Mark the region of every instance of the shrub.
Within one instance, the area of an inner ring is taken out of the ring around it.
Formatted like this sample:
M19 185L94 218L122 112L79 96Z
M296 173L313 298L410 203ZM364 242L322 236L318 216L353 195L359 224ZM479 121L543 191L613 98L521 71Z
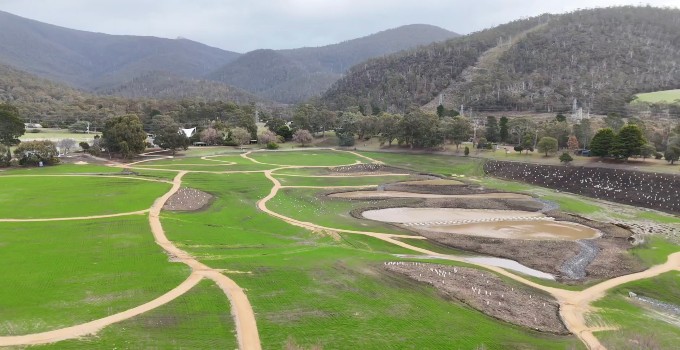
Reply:
M269 142L268 144L267 142L266 148L270 150L275 150L279 148L279 145L275 142Z
M467 156L469 155L470 151L469 147L467 146L465 146L464 151L464 155Z
M337 133L338 141L339 146L345 147L349 147L354 146L355 142L354 134L351 132L344 132L340 133Z
M518 145L514 147L514 149L516 152L520 152L521 153L524 149L524 147L520 145Z
M19 164L23 166L33 166L37 165L42 161L44 165L53 165L58 163L60 161L56 157L58 153L55 143L51 141L45 140L43 141L30 141L21 143L14 151L15 156L19 159Z
M27 132L32 133L39 133L42 131L39 129L33 128L35 129L29 129L29 131Z
M565 163L565 165L568 165L573 159L571 155L567 152L564 152L559 158L560 162L561 162Z
M663 153L659 152L656 152L654 156L655 158L655 159L659 160L663 158Z
M79 145L84 151L88 151L90 148L90 146L88 142L80 142Z

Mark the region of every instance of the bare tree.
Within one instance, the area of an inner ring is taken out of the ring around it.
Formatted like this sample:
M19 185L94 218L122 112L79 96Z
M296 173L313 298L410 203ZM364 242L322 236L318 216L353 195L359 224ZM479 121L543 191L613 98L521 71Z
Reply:
M303 147L312 142L313 138L311 134L308 130L300 129L295 132L293 136L293 140L298 143Z
M76 145L77 144L76 140L72 139L63 139L59 141L57 145L63 154L69 154L71 151Z

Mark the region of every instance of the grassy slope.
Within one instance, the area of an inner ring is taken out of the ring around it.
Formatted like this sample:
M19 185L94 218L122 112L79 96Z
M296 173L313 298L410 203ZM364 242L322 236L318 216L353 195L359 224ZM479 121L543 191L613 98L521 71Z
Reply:
M628 296L628 292L632 291L639 295L649 297L680 306L680 272L672 271L653 278L642 280L625 284L609 292L606 297L594 303L594 306L598 308L596 318L601 320L610 325L617 326L619 330L596 333L598 337L609 349L622 349L626 348L637 349L670 349L677 348L677 341L680 337L680 328L663 321L649 310L634 303Z
M374 159L382 161L392 166L400 167L421 172L434 173L448 176L452 174L470 176L483 176L482 163L479 159L459 157L448 155L435 155L431 154L427 155L399 153L367 152L361 152L361 153Z
M188 271L183 265L168 263L167 258L155 244L145 216L131 216L123 218L80 221L41 223L0 223L0 264L5 272L0 289L0 308L2 315L0 334L24 334L68 326L96 319L137 306L158 297L176 286L188 276Z
M250 157L264 163L283 165L295 165L318 166L334 166L354 164L357 161L367 162L366 160L349 153L320 150L307 150L303 151L295 151L259 152L251 154Z
M71 340L43 346L35 347L39 349L237 349L237 343L235 332L235 326L231 315L229 302L220 289L210 281L205 280L184 295L165 305L136 317L108 327L95 336L77 340Z
M75 177L0 177L0 186L4 189L0 194L0 218L52 218L112 214L141 210L149 208L155 199L164 193L170 188L170 184L119 178Z
M312 189L282 189L268 204L269 208L274 211L302 221L310 221L323 226L342 229L401 234L411 234L410 231L402 230L390 224L367 220L358 220L350 215L350 211L358 207L380 206L390 202L408 202L409 200L394 199L390 200L379 200L357 201L344 199L330 198L323 195L320 190Z
M113 174L122 172L120 168L89 164L85 165L64 164L60 164L56 166L21 168L4 169L4 171L0 172L0 175L20 175L24 174L37 175L53 174L86 173L91 173L95 174L102 173L111 173Z
M680 99L680 89L673 90L668 90L637 94L636 97L637 97L636 101L653 103L660 102L665 102L670 103Z
M373 238L345 235L338 241L291 226L256 210L254 202L266 194L270 186L260 174L225 175L188 175L187 186L212 191L217 197L212 207L202 212L163 214L163 222L170 237L211 266L232 271L229 275L248 291L248 296L256 312L263 348L282 348L290 338L304 347L319 345L331 349L349 348L380 349L397 347L411 349L460 347L470 349L482 344L490 348L518 349L522 348L563 349L581 345L574 337L559 337L543 335L496 321L464 306L442 298L432 288L383 273L379 267L383 261L397 259L386 253L407 253L404 249L387 245Z

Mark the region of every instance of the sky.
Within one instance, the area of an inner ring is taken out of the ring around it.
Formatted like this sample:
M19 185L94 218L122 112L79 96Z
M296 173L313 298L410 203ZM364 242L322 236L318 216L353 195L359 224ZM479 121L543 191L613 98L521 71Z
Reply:
M619 0L371 0L110 0L0 0L0 10L43 22L70 28L112 34L147 35L168 38L182 37L220 48L241 53L261 48L276 49L295 48L307 46L321 46L368 35L383 30L409 24L432 24L461 34L465 34L521 18L546 13L563 13L578 9L619 5L648 5L663 7L680 7L680 0L649 0L644 2Z

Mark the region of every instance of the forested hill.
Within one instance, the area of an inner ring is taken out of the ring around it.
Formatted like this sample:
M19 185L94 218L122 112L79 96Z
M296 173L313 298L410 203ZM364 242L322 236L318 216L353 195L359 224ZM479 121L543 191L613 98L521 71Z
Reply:
M132 99L150 98L157 99L189 99L206 102L213 101L229 101L238 104L246 104L255 102L266 105L274 105L274 103L259 97L253 94L238 88L217 82L207 80L187 78L183 78L166 72L158 71L151 71L134 78L128 82L109 89L97 91L101 94L119 96Z
M513 110L550 112L570 110L575 98L579 107L598 113L621 111L635 93L680 87L680 10L645 7L617 7L602 9L584 10L562 15L546 15L517 21L440 43L368 61L351 68L348 74L324 94L323 101L338 109L353 105L374 105L387 110L403 111L414 105L435 108L441 94L447 108L463 108L479 111Z
M287 50L257 50L248 53L208 75L211 79L242 88L266 98L282 102L293 103L302 101L314 96L318 96L329 88L350 67L367 59L452 38L459 35L435 26L418 24L404 26L384 31L360 38L322 47L310 47Z
M163 71L185 78L199 78L238 57L240 54L215 48L185 39L168 39L140 36L112 35L75 30L52 25L24 18L0 11L0 62L53 81L63 82L75 87L91 90L107 89L130 81L134 78L152 71Z

